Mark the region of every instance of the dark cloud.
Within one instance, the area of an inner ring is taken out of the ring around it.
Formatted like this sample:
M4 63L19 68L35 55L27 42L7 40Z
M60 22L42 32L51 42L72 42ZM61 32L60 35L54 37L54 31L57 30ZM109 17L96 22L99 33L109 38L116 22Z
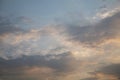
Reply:
M119 78L120 80L120 64L113 64L106 66L99 70L98 72L100 72L106 74L113 75Z
M6 80L12 80L12 77L14 80L14 78L18 80L19 79L29 79L27 78L31 79L33 78L37 80L42 79L40 80L45 80L46 78L50 78L50 80L53 80L55 79L56 80L55 77L57 76L61 77L59 76L66 76L63 74L69 74L69 73L74 71L76 70L78 66L77 65L81 63L77 61L70 55L72 54L68 53L62 53L64 54L54 55L50 55L42 56L38 55L30 56L23 55L22 57L14 59L8 60L7 60L0 58L0 78ZM50 75L54 75L52 77L52 79L50 77ZM51 57L56 57L52 59ZM54 72L54 73L51 72L55 71Z
M118 80L120 79L120 64L111 64L106 66L104 65L103 67L97 69L97 71L91 72L89 74L93 76L90 79L89 78L87 79L87 78L85 80L94 80L95 77L95 80L99 80L100 79L101 80L101 79ZM92 79L93 78L93 79ZM83 79L84 80L84 79Z
M77 61L68 53L62 53L64 54L54 55L50 55L42 56L38 55L30 56L23 55L22 57L14 59L7 60L0 58L0 65L1 63L0 68L7 68L5 69L9 68L7 69L11 68L22 67L28 66L31 67L35 66L40 67L47 67L52 68L59 72L65 72L70 71L76 68L77 67L72 67L71 63L74 63L72 64L77 65ZM50 57L54 57L53 59Z
M119 24L120 26L120 13L118 13L116 14L111 17L106 18L100 21L100 22L93 25L84 26L80 27L82 26L66 25L68 26L66 30L68 33L66 33L68 36L68 40L71 41L76 41L81 43L85 43L93 45L97 43L100 43L107 39L112 39L118 37L119 37L119 32L120 28Z

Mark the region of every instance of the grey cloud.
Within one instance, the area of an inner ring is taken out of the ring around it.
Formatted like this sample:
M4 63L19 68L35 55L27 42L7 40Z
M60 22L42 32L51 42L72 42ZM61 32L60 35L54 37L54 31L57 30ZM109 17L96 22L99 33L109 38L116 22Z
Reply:
M26 66L33 67L31 66L43 67L47 67L52 68L59 72L64 72L71 71L71 70L76 68L77 67L73 67L78 64L77 63L77 61L72 57L70 53L62 53L64 54L54 55L50 55L42 56L38 55L30 56L23 55L22 57L14 59L8 60L7 60L0 58L0 64L1 62L0 68L9 68L7 69L11 68L22 67ZM58 59L54 58L56 59L48 59L51 57L59 57ZM75 64L74 65L74 66L72 66L71 63Z
M10 17L6 17L0 16L0 35L8 33L12 33L22 31L24 30L20 28L15 26L17 25L10 19L8 18Z
M112 39L118 37L119 37L120 32L119 34L120 27L119 24L120 26L120 14L118 11L118 13L114 15L111 17L106 18L100 21L100 22L93 25L84 26L80 27L82 26L67 25L68 27L67 26L66 31L69 32L65 34L68 36L68 40L71 41L76 41L81 43L85 43L93 45L97 43L100 43L107 39Z
M106 66L99 70L97 71L105 74L107 74L113 75L119 78L120 80L120 64L112 64L107 66Z
M15 38L14 40L13 37L16 37L20 35L25 35L23 34L28 33L28 30L26 30L20 27L22 26L17 23L18 18L14 17L16 18L8 16L7 16L0 16L0 57L5 56L3 55L9 56L14 55L12 53L18 54L14 52L18 49L18 47L10 44L11 42L15 42Z
M19 44L16 46L3 43L1 44L4 45L1 49L2 51L2 48L6 50L3 50L9 52L10 56L8 55L7 57L11 60L7 60L0 58L0 78L4 79L5 80L14 80L12 79L14 76L14 79L20 79L24 80L19 76L18 78L17 76L22 74L23 76L24 74L24 69L21 68L28 66L31 70L33 67L37 67L41 69L41 67L49 68L53 70L55 70L54 78L57 76L55 75L65 75L65 73L68 73L76 71L78 67L79 67L80 72L77 71L79 73L83 74L85 73L81 70L80 69L80 67L85 67L85 68L82 69L87 71L86 67L87 68L91 69L89 65L88 67L89 62L84 64L84 60L81 62L80 60L76 60L70 52L58 54L57 55L53 54L43 56L39 55L35 55L35 53L33 50L32 56L28 55L24 55L21 57L16 57L18 58L14 59L11 57L12 53L14 54L15 51L18 47L17 46L21 47L20 46L20 45L25 46L19 50L23 50L26 49L26 45L28 47L31 45L27 45L27 42L27 41L20 44ZM85 44L93 45L97 43L100 43L107 39L111 39L117 37L119 37L119 33L118 35L120 29L119 25L120 17L120 13L118 13L113 16L105 19L101 21L101 22L94 25L82 26L83 27L71 25L72 24L68 25L67 24L66 31L62 32L65 33L65 36L63 36L63 34L60 35L60 37L66 37L67 37L67 41L71 41L78 42ZM0 35L2 34L11 33L21 30L11 25L13 24L8 20L8 24L7 22L6 24L7 20L3 21L1 21L1 26L2 24ZM113 65L107 66L101 69L99 72L101 71L102 73L111 74L116 76L120 76L119 73L119 64L115 65ZM48 75L43 75L38 78L42 80L43 80L51 74L51 73L46 74ZM87 79L82 79L85 80L98 80L95 78L85 78ZM52 51L51 49L51 53L55 51L57 52L61 48L57 48ZM26 78L35 80L37 78ZM47 36L49 33L49 32L47 33L43 31ZM4 28L4 26L6 26L9 28ZM3 77L6 75L8 78ZM18 52L16 52L15 54L16 56ZM58 79L50 79L52 80L56 80ZM100 64L99 63L95 64L96 65ZM92 65L92 69L93 69L93 65L91 64ZM59 30L55 30L58 31L59 34ZM29 43L32 44L32 42ZM18 55L20 56L22 54ZM75 47L77 46L72 46ZM52 30L51 32L53 32ZM23 33L22 35L24 35ZM23 54L25 54L24 52ZM83 66L82 64L83 62ZM12 29L9 29L10 28ZM37 47L38 49L38 46ZM40 55L40 52L39 53ZM97 60L96 61L97 63ZM9 78L11 79L8 79Z
M24 55L20 58L13 59L9 60L7 60L0 58L0 78L6 80L13 80L15 77L15 80L18 79L16 80L23 79L33 79L33 78L37 80L42 79L40 80L44 80L48 78L51 80L55 80L61 76L63 77L71 72L75 71L78 66L77 65L81 63L77 61L71 56L71 54L69 53L62 53L64 54L54 55L50 55L42 56L38 55L30 56ZM53 56L58 57L60 58L58 59L48 59ZM49 70L47 73L47 69L51 69L52 70L49 74ZM35 74L34 71L35 70L37 69L37 72L35 71ZM50 78L52 76L49 75L53 75L52 78ZM51 72L54 70L54 73ZM40 69L40 73L39 71ZM27 72L29 73L26 73Z
M39 37L41 33L44 36L48 36L52 34L54 34L53 35L47 38L47 37L45 38L46 40L43 39L44 37L42 39L44 40L42 41L45 45L46 44L46 49L48 49L48 47L47 45L52 45L48 43L55 43L55 46L59 46L57 45L56 44L54 40L53 42L51 41L55 39L47 40L49 39L55 36L61 40L59 45L61 45L64 40L65 40L65 42L73 41L73 45L76 42L80 43L82 46L82 44L86 44L92 46L93 46L100 43L104 42L104 40L109 39L116 38L114 37L119 37L119 32L120 28L119 25L120 17L120 13L118 13L110 17L109 17L96 24L93 25L83 26L82 27L77 25L71 24L66 24L64 28L66 28L64 31L64 29L62 30L63 27L57 26L61 28L60 29L55 26L51 28L50 26L46 31L46 28L43 28L43 30L32 32L28 31L26 35L24 37L24 33L19 35L15 35L14 38L16 37L19 44L15 45L7 44L9 43L13 43L15 39L11 39L11 42L10 40L5 43L1 42L0 44L4 45L2 46L1 47L2 55L8 53L8 55L10 54L14 56L14 54L19 56L20 55L25 53L21 51L27 51L28 47L30 51L28 54L32 54L30 52L34 53L34 54L36 53L35 50L40 50L41 47L39 46L41 42L40 39L37 39L39 40L33 43L36 44L37 42L37 47L32 47L33 44L32 41L28 41L32 38L40 38ZM24 31L19 28L15 27L13 23L7 18L0 18L1 24L0 30L0 34L12 33L22 31ZM25 40L27 36L28 38L28 40L24 41L24 38ZM9 35L9 39L10 37L12 35ZM19 52L15 52L18 50L19 50ZM52 30L50 29L55 28ZM21 40L20 42L18 41ZM48 42L43 42L46 41ZM4 37L3 35L2 37ZM22 35L23 37L21 37ZM8 39L7 37L6 39ZM33 48L34 50L32 50ZM23 18L24 20L24 17ZM5 48L6 47L8 48Z
M96 70L97 71L91 72L89 73L90 75L94 76L94 77L90 77L93 78L93 80L94 80L95 77L95 80L99 80L99 79L110 79L110 80L113 80L114 79L114 80L119 80L120 79L120 64L109 64L109 65L104 65L104 66L102 66ZM89 80L89 79L85 79L85 80ZM90 79L90 80L92 80ZM111 78L112 78L112 79ZM83 80L84 80L84 79Z

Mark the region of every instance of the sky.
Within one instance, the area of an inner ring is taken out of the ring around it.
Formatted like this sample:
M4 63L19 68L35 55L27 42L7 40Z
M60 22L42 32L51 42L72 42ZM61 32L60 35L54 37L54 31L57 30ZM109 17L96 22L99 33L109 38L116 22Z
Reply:
M120 68L120 34L120 0L0 0L0 80L120 80L120 71L119 66Z
M59 21L59 20L63 21L62 20L66 19L67 22L71 16L78 15L85 16L87 17L95 15L96 11L103 6L104 8L104 5L108 4L110 4L106 6L111 6L111 4L115 3L115 0L110 0L112 1L106 0L104 2L101 0L96 1L94 0L63 0L65 1L61 0L35 0L37 1L29 0L25 0L27 1L22 0L18 1L19 0L10 0L12 1L6 0L1 0L1 9L0 13L5 16L9 16L16 17L24 16L29 18L33 20L35 22L34 27L37 26L42 26L48 24L50 24L57 20ZM66 18L64 18L65 16ZM69 18L67 18L68 16ZM24 27L26 27L25 25Z

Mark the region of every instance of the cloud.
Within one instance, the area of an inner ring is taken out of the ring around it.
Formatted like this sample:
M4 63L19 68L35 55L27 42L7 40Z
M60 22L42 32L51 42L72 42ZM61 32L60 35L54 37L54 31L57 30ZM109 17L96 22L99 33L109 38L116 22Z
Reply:
M22 31L22 29L17 27L17 25L12 22L12 20L7 17L0 16L0 35L7 34L8 33L12 33Z
M113 17L108 17L104 19L98 23L97 23L93 25L84 26L82 27L78 26L74 26L70 25L71 26L67 27L65 35L66 34L67 36L65 37L69 38L66 40L71 41L75 41L79 43L83 43L89 45L96 45L96 46L100 43L104 43L105 40L116 38L120 38L119 37L120 32L119 34L120 26L119 28L120 23L119 25L120 18L120 14L118 11L118 13L112 16Z
M1 26L1 34L6 33L13 33L11 34L7 34L3 36L0 36L1 44L5 46L3 48L1 45L1 56L11 55L15 57L19 56L23 54L31 55L40 54L44 55L52 53L57 54L54 49L55 49L58 47L65 47L63 48L65 49L61 48L61 51L67 51L71 52L76 58L76 56L80 58L85 56L86 57L92 56L89 54L92 53L93 55L97 55L99 53L103 53L103 50L105 45L102 45L109 41L114 39L115 40L119 39L119 32L120 28L119 25L120 13L118 12L119 13L115 13L108 17L103 19L98 23L92 24L86 26L82 26L69 24L57 25L58 24L45 26L39 29L33 29L22 32L20 29L13 26L9 26L6 20L1 22L1 24L4 24L2 28ZM8 28L5 28L6 24ZM58 53L62 53L64 52L59 52L58 50ZM17 34L16 34L13 32L17 32ZM22 17L23 19L25 18L23 17ZM8 23L11 24L13 23ZM10 27L15 27L13 28ZM96 47L101 47L99 48ZM74 47L75 46L77 47ZM5 48L6 47L8 48Z
M20 31L15 30L15 34L13 30L12 32L9 28L11 28L9 25L8 28L9 26L8 30L10 30L10 31L4 30L7 32L2 33L5 35L0 35L0 42L1 40L0 44L3 46L0 46L0 52L1 52L0 56L6 58L6 60L8 56L10 56L14 58L18 57L23 54L33 55L33 53L38 55L39 54L44 54L42 55L48 54L49 51L57 47L61 46L59 42L58 43L58 38L57 40L54 36L58 34L56 30L52 27L47 27L47 26L43 28L41 28L37 30L35 29ZM8 33L9 31L9 35Z
M59 80L60 77L64 79L64 77L67 77L69 73L71 75L72 72L77 71L75 70L79 67L77 66L80 65L80 60L79 62L74 59L71 55L72 54L66 53L58 55L54 56L56 55L39 56L41 55L32 56L28 56L24 55L20 58L9 60L7 60L0 58L0 64L3 64L0 67L0 76L1 76L0 78L6 80L9 78L9 80L13 79L11 78L20 79L29 79L27 78L31 79L33 78L37 80L41 79L43 80L49 78L51 80L59 79L57 80ZM58 59L49 59L49 60L47 59L53 56L58 57ZM8 63L10 64L7 64ZM8 76L10 77L7 77Z
M11 60L6 60L1 58L1 61L4 61L0 63L3 65L0 67L5 68L7 68L9 65L9 68L24 67L26 66L30 67L34 66L32 67L36 66L34 67L48 67L54 69L59 72L67 72L71 70L75 67L76 64L77 66L77 61L73 58L71 54L67 53L63 53L63 54L56 55L52 55L40 56L41 55L29 56L23 55L22 57ZM71 63L75 65L72 67ZM9 64L6 64L7 61ZM54 57L56 58L51 58Z
M99 21L108 17L110 17L119 12L120 11L119 6L113 7L112 6L112 10L109 6L108 8L107 5L102 5L104 6L100 7L100 10L95 14L97 15L93 16L93 20L98 21Z
M111 44L112 41L116 42L116 40L119 40L119 22L120 14L119 12L110 17L108 17L100 21L99 23L91 24L87 26L81 26L68 24L62 25L51 25L45 26L39 29L33 29L15 34L11 32L13 34L9 34L2 36L1 37L1 44L4 46L1 46L1 53L0 55L5 58L9 56L11 56L14 58L21 56L22 54L29 55L37 55L56 54L61 54L65 52L71 52L76 59L88 58L89 57L97 56L104 53L104 51L107 52L104 49ZM58 51L54 50L59 47L63 47ZM17 30L14 31L18 32ZM8 30L7 32L9 32ZM77 47L74 47L75 46Z
M19 16L21 17L17 17L17 22L20 23L18 22L27 23L33 23L33 20L31 18L24 16Z
M119 75L120 77L120 68L119 70L120 64L107 64L109 65L104 65L98 68L97 69L96 71L92 72L90 72L91 76L90 79L92 79L92 78L96 80L108 80L106 79L113 80L119 80L120 79ZM86 77L85 80L87 79ZM88 77L88 79L89 79L89 78ZM83 80L84 80L84 79L83 78Z
M107 66L106 66L99 70L98 72L100 72L106 74L113 75L119 78L120 78L120 68L119 70L120 64L112 64Z
M1 31L0 38L1 42L0 43L0 58L0 63L3 65L0 65L1 79L8 80L8 78L12 80L15 79L24 79L43 80L47 79L54 80L80 80L78 79L88 80L92 79L93 80L101 80L108 79L112 78L117 80L118 74L116 71L118 65L114 67L113 65L111 69L109 64L119 64L119 52L120 44L119 46L120 40L120 35L119 31L120 29L119 25L120 21L120 13L118 12L113 15L109 16L108 16L97 23L88 25L86 26L82 26L71 24L59 24L43 26L43 27L39 29L35 29L27 30L23 32L20 29L20 33L16 28L12 29L9 25L10 30L5 28ZM5 25L7 25L7 21L5 21ZM116 69L115 72L109 70L113 70ZM90 74L90 72L96 73L94 74ZM101 70L99 72L95 71L97 70ZM5 78L4 75L8 75ZM3 22L0 23L3 24ZM105 66L107 67L102 67Z

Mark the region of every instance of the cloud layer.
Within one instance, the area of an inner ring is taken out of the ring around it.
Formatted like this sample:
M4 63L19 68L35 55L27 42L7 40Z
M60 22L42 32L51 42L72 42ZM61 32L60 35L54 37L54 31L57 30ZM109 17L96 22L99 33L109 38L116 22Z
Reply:
M94 24L86 25L88 26L83 26L68 24L61 24L59 25L57 24L45 26L39 29L35 29L25 30L21 28L16 27L15 22L11 22L8 18L0 18L0 71L0 79L8 80L22 80L20 79L24 80L28 79L35 80L74 80L104 80L108 79L110 80L114 79L115 80L119 80L119 74L120 68L119 70L120 62L120 50L119 52L120 44L120 13L119 11L105 18ZM25 23L27 18L22 17L22 19L25 19Z

